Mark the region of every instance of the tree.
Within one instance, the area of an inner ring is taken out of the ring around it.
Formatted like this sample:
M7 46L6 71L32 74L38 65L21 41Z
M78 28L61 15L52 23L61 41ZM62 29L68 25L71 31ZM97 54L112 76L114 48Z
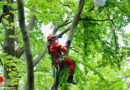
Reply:
M12 24L14 23L14 14L11 12L13 8L9 5L8 4L12 4L13 2L13 0L9 0L11 1L7 1L7 4L8 5L3 5L3 16L4 14L3 18L4 18L2 22L5 32L4 45L3 44L4 53L8 53L6 54L11 56L11 57L7 59L7 60L4 65L5 70L4 73L5 71L4 75L7 80L11 79L12 78L8 75L12 72L11 71L14 71L15 67L16 66L11 65L13 66L9 66L7 62L6 64L6 62L11 60L14 55L15 57L15 46L14 45L15 39L10 36L14 36L15 32L14 27ZM18 88L17 85L12 86ZM9 67L11 70L10 72Z
M17 0L19 15L19 23L21 30L23 38L24 44L24 50L27 63L27 90L34 90L34 75L33 64L32 53L30 47L30 42L28 33L25 27L25 20L24 13L23 2L21 0Z
M23 2L23 7L27 9L20 15L25 14L26 29L29 33L30 42L32 53L34 59L32 68L34 68L35 81L34 83L35 89L40 89L38 90L46 89L46 90L50 89L53 84L53 79L50 72L52 72L50 57L46 52L47 48L46 38L41 29L43 25L46 25L51 22L53 30L53 34L60 35L55 32L60 31L62 35L66 33L68 40L72 40L71 47L70 47L68 56L75 60L76 66L75 78L78 83L74 88L72 85L66 83L66 80L62 77L66 77L66 74L61 72L60 78L59 76L61 86L57 88L64 90L65 88L78 90L83 89L87 89L91 90L96 89L128 89L129 85L127 81L129 77L129 68L122 68L128 66L128 48L129 50L128 42L129 34L125 34L123 29L129 22L129 13L130 9L128 8L129 4L128 0L118 1L119 0L112 1L108 1L104 7L97 7L90 10L93 6L92 0L85 1L83 8L83 10L79 10L81 14L78 14L78 16L75 20L75 13L77 10L78 2L81 0L61 0L63 1L55 0L28 0ZM13 87L18 87L18 81L20 80L22 83L19 83L19 89L23 89L23 82L25 81L26 76L23 75L27 73L25 67L25 61L23 57L23 53L29 54L24 50L27 45L23 45L23 41L21 33L18 22L17 15L18 15L17 10L17 6L16 2L0 1L0 14L1 13L0 20L3 24L0 23L1 28L0 29L0 40L2 44L0 48L7 52L2 52L0 55L1 60L7 72L7 77L8 75L12 81L17 75L17 81L15 78L15 83ZM1 12L7 9L3 8L5 6L12 9L6 14L2 13ZM10 67L7 63L8 61L12 62ZM120 45L121 38L124 45ZM9 49L5 49L4 46L8 46ZM65 32L70 31L69 34ZM21 20L20 23L23 21L25 20ZM4 37L4 32L5 34L5 40ZM9 27L11 28L4 28ZM12 13L8 15L9 14L8 13Z

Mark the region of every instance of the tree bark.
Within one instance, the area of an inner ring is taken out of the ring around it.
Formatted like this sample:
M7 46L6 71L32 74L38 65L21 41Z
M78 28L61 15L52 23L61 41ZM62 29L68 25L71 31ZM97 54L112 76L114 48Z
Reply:
M3 18L2 23L4 27L5 33L4 44L3 49L4 47L4 53L7 53L7 55L11 55L12 57L15 56L15 44L14 43L15 39L10 37L10 36L14 36L15 34L14 26L10 25L14 22L14 14L9 11L13 10L13 8L9 5L4 5L3 6L3 15L5 15L1 18ZM11 79L9 75L9 74L15 70L12 69L16 67L12 66L10 66L5 63L4 66L5 70L4 68L4 77L5 77L7 81ZM16 88L14 89L18 90L18 83L14 85L6 85L9 87ZM13 0L7 0L7 2L8 4L12 4L13 2ZM5 23L4 20L7 20L8 22L9 23ZM12 58L8 59L10 62L11 59ZM8 17L4 17L7 15L8 15ZM11 69L11 71L8 70Z
M32 53L30 47L30 42L28 33L26 29L25 28L25 20L24 11L23 4L22 0L17 0L18 9L19 15L19 23L23 38L24 44L24 49L25 55L27 62L27 90L34 90L34 77L33 62Z
M28 25L26 26L28 31L32 31L34 27L36 19L36 16L32 14L33 15L30 16L30 20ZM16 57L19 58L23 55L25 55L24 52L24 47L18 47L16 51ZM26 88L27 86L27 81L25 81L24 86L24 90L28 89ZM31 11L31 13L33 13L35 11L35 7L34 5ZM29 33L29 37L33 36L31 35L33 34ZM24 61L26 61L25 59Z
M67 25L72 22L68 22L68 20L66 20L60 24L56 26L55 27L52 33L52 34L56 34L57 30L62 27Z
M33 15L30 16L30 20L28 25L27 26L27 30L29 31L33 30L35 24L36 18L36 16L32 14ZM16 57L19 58L23 55L24 51L24 47L18 47L16 51ZM35 7L34 5L31 11L31 13L33 13L35 11ZM30 32L29 35L30 38L32 36Z
M65 33L69 31L70 29L70 27L69 27L63 31L57 35L56 35L58 38L64 34Z
M59 80L61 69L60 67L57 67L57 70L55 80L51 89L52 90L57 90L58 89L59 81Z
M76 13L73 19L72 23L68 37L67 41L68 40L70 40L72 43L73 34L74 36L75 29L79 21L80 16L84 5L85 0L80 0L78 8ZM68 55L70 46L69 45L66 55Z
M27 26L27 29L28 31L33 30L35 24L36 18L36 16L35 15L31 15L29 23ZM33 13L35 11L35 7L34 5L31 11ZM31 33L29 33L30 38L31 37Z

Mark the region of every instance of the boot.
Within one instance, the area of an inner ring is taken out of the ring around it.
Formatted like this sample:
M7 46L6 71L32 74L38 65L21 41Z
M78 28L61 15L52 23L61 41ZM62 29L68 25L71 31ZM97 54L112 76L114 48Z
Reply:
M67 80L68 83L71 83L76 85L77 83L73 80L73 76L71 75L70 74Z

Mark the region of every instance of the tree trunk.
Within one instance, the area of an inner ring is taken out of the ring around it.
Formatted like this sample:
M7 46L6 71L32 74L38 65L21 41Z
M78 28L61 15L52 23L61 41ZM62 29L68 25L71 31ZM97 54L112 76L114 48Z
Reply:
M52 90L58 90L59 81L60 71L61 73L61 68L60 67L57 67L57 70L55 80L53 85L51 89ZM59 71L58 69L59 68Z
M76 27L79 21L80 16L84 5L85 0L80 0L78 8L76 13L73 19L72 24L70 28L70 31L68 37L68 41L69 39L72 43L72 40L74 33ZM70 46L69 46L66 54L68 55Z
M22 0L17 0L18 9L19 15L19 23L23 38L24 44L24 50L27 63L27 85L26 90L34 90L34 77L33 62L32 53L30 47L30 42L28 33L26 29L25 28L25 20L24 11L23 4Z
M36 17L35 15L31 15L30 18L29 24L27 26L27 30L32 31L34 27L35 23ZM35 10L35 6L33 6L31 12L32 14ZM30 32L29 36L31 37L32 36Z
M10 25L14 22L14 14L10 12L12 10L11 6L7 5L3 5L3 14L4 14L2 23L4 27L5 33L4 44L4 48L3 46L4 50L4 53L7 53L7 55L11 55L12 57L15 56L15 46L14 41L15 39L10 37L10 36L14 36L15 34L14 26ZM6 64L4 64L4 68L5 68L4 72L4 76L8 82L9 79L11 79L9 75L11 72L12 70L13 72L13 68L16 68L14 66L10 66ZM14 85L13 86L11 85L6 85L8 86L16 89L17 90L18 90L18 84ZM12 5L13 1L13 0L8 1L8 0L7 1L7 3L11 3ZM8 21L8 23L5 23L4 20ZM11 59L12 58L8 59L10 62ZM7 14L8 16L9 17L5 17ZM7 70L10 69L11 69L11 71Z

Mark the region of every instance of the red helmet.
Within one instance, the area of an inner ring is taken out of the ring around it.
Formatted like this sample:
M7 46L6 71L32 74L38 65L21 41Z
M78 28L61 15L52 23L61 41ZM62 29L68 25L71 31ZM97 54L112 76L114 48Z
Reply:
M47 40L55 40L55 35L51 34L49 36L48 34Z

